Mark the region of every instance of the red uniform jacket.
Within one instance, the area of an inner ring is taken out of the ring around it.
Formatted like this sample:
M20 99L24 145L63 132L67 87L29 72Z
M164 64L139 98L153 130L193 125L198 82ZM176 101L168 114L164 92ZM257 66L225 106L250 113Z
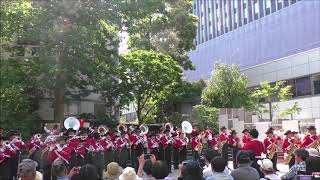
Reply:
M227 133L220 133L219 137L219 141L222 142L223 141L227 141L228 140L228 136Z
M129 145L128 140L125 138L118 137L116 140L116 145L117 149L127 148Z
M276 139L267 137L267 138L264 139L264 146L266 149L267 150L271 148L272 143L275 143L277 146L277 140Z
M141 136L135 135L137 134L132 134L131 138L131 142L134 146L135 145L143 144L143 137Z
M213 137L211 141L211 147L215 147L218 143L218 141L216 137Z
M237 138L234 138L230 135L228 138L228 144L234 146L232 145L237 144L241 141L240 140L237 136Z
M243 134L242 140L243 144L245 144L250 141L251 141L251 138L249 134L245 134L244 136Z
M149 139L148 144L148 148L150 149L154 149L159 147L159 142L158 144L157 140Z
M60 158L66 162L67 163L69 163L69 159L71 155L72 151L72 148L68 147L68 145L67 144L63 146L61 146L58 144L56 144L56 146L48 152L48 158L50 162L53 162L55 159Z
M306 147L313 143L318 138L317 135L313 135L307 134L309 135L306 135L302 141L301 146L302 147Z
M243 150L249 150L253 151L255 156L257 157L261 156L261 154L266 152L264 145L262 142L256 139L254 139L246 143L242 149Z
M7 158L9 158L15 155L14 149L9 145L4 145L4 143L1 147L0 145L0 163L3 161Z
M211 129L208 129L204 131L205 137L206 138L208 139L209 138L209 137L213 138L213 133ZM213 139L209 139L210 140L211 140Z
M202 143L202 140L196 137L192 137L194 138L191 138L191 142L192 150L195 150L195 148L198 144Z
M167 135L163 135L161 138L161 142L164 148L167 148L171 142L169 137Z
M288 149L289 146L293 143L294 143L294 138L288 139L290 138L285 138L282 144L282 149L283 153L286 153Z
M99 144L102 148L103 151L109 150L114 147L114 145L112 141L106 138L103 138L99 140Z
M183 148L183 140L181 138L177 137L175 139L174 137L173 147L178 149Z

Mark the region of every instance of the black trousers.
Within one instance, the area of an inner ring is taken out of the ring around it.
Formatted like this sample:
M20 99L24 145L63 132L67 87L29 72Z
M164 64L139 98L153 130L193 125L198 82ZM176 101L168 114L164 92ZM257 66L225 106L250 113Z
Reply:
M10 168L10 175L9 175L11 179L17 179L17 173L20 156L21 151L20 153L20 151L16 151L16 156L12 158L10 158L11 164L10 162L11 167Z
M211 149L212 148L211 145L211 140L207 140L207 149Z
M232 147L232 152L233 162L233 166L235 170L237 167L236 156L239 150L239 148L237 147Z
M131 161L132 163L132 167L135 168L136 172L138 169L138 165L139 167L138 161L138 157L140 157L143 153L144 149L142 144L140 144L136 146L132 145L131 148L131 153L132 157Z
M270 159L273 163L273 169L276 170L277 170L277 153L275 153L272 159Z
M172 165L171 160L172 146L171 144L169 145L165 148L164 149L164 160L166 163L168 167L169 172L171 172L171 163Z
M228 143L225 143L222 148L222 152L221 156L227 160L228 160Z
M7 180L11 178L9 178L10 174L10 170L11 164L10 165L11 161L10 158L5 158L5 160L4 161L0 163L0 180Z
M116 152L116 163L117 161L119 165L123 168L127 167L127 163L129 156L127 149L128 148L119 148L121 149L117 149Z
M164 161L164 151L163 146L160 142L159 146L159 150L158 153L159 151L158 156L159 158L157 159Z
M179 162L181 157L180 154L180 150L179 149L174 147L173 150L173 161L174 169L178 169Z
M104 163L106 167L110 162L116 161L114 159L114 153L112 149L113 148L110 148L104 152L104 159L105 163Z
M194 150L192 150L193 159L196 161L200 158L199 152Z

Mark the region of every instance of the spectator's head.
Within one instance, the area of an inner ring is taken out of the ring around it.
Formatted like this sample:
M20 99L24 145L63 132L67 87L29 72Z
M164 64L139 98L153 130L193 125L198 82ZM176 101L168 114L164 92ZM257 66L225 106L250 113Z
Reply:
M151 175L152 170L153 166L152 167L152 162L149 158L148 160L145 160L145 163L143 168L144 172L148 175Z
M82 166L80 170L78 176L79 174L79 179L82 180L94 180L98 179L98 174L96 169L93 165L89 164L85 164L87 165Z
M108 164L107 167L105 175L108 179L118 178L122 172L123 168L122 170L122 167L119 166L118 163L114 162L112 162Z
M237 153L236 160L238 164L247 164L251 162L251 156L249 151L245 151L241 150Z
M191 160L192 161L187 161L187 162L183 164L181 175L182 175L182 179L187 180L185 179L196 180L202 180L203 176L202 172L202 168L200 166L198 162Z
M264 175L273 174L274 172L273 166L273 162L269 159L262 159L264 160L259 160L258 163L260 165L260 169L261 171Z
M119 176L119 180L137 180L142 178L139 178L136 174L135 169L131 167L127 167L121 172L123 173Z
M320 158L320 153L317 149L311 148L306 150L308 151L310 157L316 157Z
M302 162L306 160L309 156L309 152L307 150L303 149L299 149L295 151L295 161L299 163L300 162Z
M259 133L256 129L255 129L251 129L249 133L251 137L256 139L257 137L258 139Z
M167 164L163 161L156 161L152 166L151 174L154 178L159 179L163 179L169 175L169 170Z
M203 152L203 156L205 159L206 163L211 163L212 159L217 156L219 156L219 155L218 151L210 149L208 149Z
M215 172L223 172L225 169L228 163L226 159L220 156L218 156L214 158L213 159L211 163L212 170Z
M17 174L21 179L22 180L34 180L36 177L36 167L39 165L36 162L30 159L24 159L18 166L18 170Z
M66 165L64 161L58 158L59 159L57 159L54 161L53 161L51 169L52 169L52 175L56 176L57 177L63 177L67 175L67 170L68 170Z

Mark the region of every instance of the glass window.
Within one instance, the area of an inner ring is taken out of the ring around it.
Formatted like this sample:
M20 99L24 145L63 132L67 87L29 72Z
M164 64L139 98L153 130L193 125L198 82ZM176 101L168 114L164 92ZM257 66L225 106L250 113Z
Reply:
M299 96L311 95L311 85L310 76L306 76L308 77L297 78L296 81L296 95Z
M283 0L277 0L278 8L279 11L283 6Z
M257 0L255 0L254 3L254 16L256 20L259 16L259 4Z
M248 18L247 4L247 0L244 0L243 3L243 4L244 18Z
M271 0L266 0L265 3L266 8L271 8Z
M313 84L314 90L314 94L320 94L320 74L316 75L314 75L313 78Z
M288 80L286 85L290 85L291 87L291 89L292 97L296 97L296 91L295 80L293 79L289 80Z

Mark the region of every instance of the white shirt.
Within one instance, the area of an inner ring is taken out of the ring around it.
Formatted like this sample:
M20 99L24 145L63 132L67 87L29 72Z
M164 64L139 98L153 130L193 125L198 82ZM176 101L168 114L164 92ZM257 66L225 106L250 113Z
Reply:
M211 167L211 164L207 165L204 167L203 173L203 177L204 179L213 175L213 171ZM229 170L226 168L225 169L223 173L226 175L230 174Z

